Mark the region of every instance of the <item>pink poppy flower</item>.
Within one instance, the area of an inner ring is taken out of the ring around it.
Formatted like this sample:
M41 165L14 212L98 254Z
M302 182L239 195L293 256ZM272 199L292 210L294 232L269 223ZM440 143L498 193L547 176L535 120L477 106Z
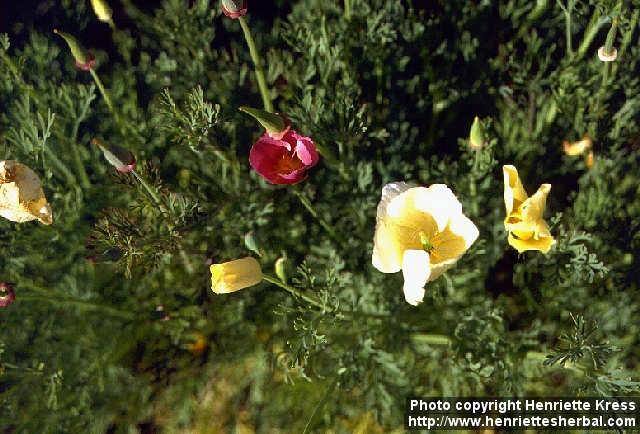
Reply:
M296 184L305 178L306 170L316 165L319 160L319 155L311 138L302 136L293 130L288 130L281 139L275 138L266 133L252 146L249 159L251 166L255 171L269 182L275 184Z
M247 0L222 0L222 11L228 18L236 19L243 16L247 14L248 9Z
M13 303L16 299L14 288L14 284L5 282L0 282L0 308L6 307Z

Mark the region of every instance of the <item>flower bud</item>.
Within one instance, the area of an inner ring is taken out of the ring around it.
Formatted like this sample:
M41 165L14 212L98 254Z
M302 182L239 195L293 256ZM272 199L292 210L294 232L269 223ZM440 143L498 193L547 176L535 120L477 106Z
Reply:
M76 62L76 67L82 70L87 71L95 68L95 57L83 47L81 43L73 36L67 33L54 29L54 33L57 34L63 38L67 44Z
M471 148L475 149L479 149L483 147L486 143L485 134L483 126L481 120L476 116L473 123L471 128L469 137L469 141Z
M266 130L268 136L276 140L282 140L283 138L290 129L290 122L285 116L277 113L272 113L262 110L244 106L239 108L239 110L251 116L261 124Z
M221 0L222 11L228 18L236 19L243 16L247 14L248 9L247 0Z
M600 61L605 62L612 62L616 60L617 56L617 49L612 47L610 51L607 52L605 46L601 46L598 50L597 54Z
M124 173L129 173L136 169L136 161L134 155L128 150L116 145L107 145L97 139L93 139L92 143L100 148L108 162L119 172Z
M262 256L262 252L260 251L258 239L256 235L253 231L249 231L251 232L246 233L244 239L245 247L249 250L255 253L259 256Z
M282 256L276 260L274 267L276 276L282 281L282 282L287 283L286 265L286 256Z
M93 9L95 14L99 20L106 23L110 23L112 19L112 14L113 14L112 10L106 0L91 0L91 5Z
M14 302L16 298L14 288L14 284L6 282L0 282L0 307L3 308L8 306Z
M263 280L263 276L260 264L254 257L246 257L221 264L213 264L210 268L212 279L212 291L217 294L224 294L234 292L258 284Z

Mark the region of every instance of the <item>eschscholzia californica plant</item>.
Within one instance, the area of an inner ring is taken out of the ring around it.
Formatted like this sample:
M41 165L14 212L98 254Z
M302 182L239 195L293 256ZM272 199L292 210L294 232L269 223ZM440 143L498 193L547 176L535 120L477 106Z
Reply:
M384 273L395 273L402 270L404 281L403 289L406 301L413 306L419 304L424 298L426 283L434 280L450 269L478 238L479 232L474 223L463 214L461 204L450 189L444 184L435 184L428 187L411 187L403 182L386 184L382 191L382 197L377 209L377 220L372 261L374 267Z
M536 250L546 254L555 243L555 239L550 233L549 227L543 217L546 204L546 200L551 188L551 184L542 184L534 195L529 197L524 189L516 168L511 165L504 165L503 169L504 181L504 198L506 209L506 216L504 222L505 228L508 233L508 243L520 253L530 250Z
M0 162L0 216L12 221L20 223L37 220L43 224L48 225L52 224L53 219L51 207L48 203L43 191L40 180L37 174L27 166L12 160L5 160Z
M219 264L212 264L210 268L212 279L212 289L215 294L225 294L234 292L249 287L256 285L263 280L263 276L261 267L258 261L252 257L243 258Z

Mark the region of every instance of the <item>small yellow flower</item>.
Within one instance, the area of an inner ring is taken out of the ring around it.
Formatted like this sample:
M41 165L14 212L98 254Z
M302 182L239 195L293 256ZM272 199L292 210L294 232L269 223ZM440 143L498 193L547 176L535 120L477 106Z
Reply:
M592 147L592 142L591 138L586 134L581 140L571 143L567 141L563 141L563 149L565 154L569 156L576 156L581 155Z
M436 184L426 187L411 187L404 182L387 184L382 191L382 197L377 210L377 220L372 261L374 267L384 273L395 273L402 270L404 281L403 289L406 300L409 304L416 305L423 301L426 283L434 280L454 265L479 236L478 228L462 212L462 206L453 193L446 185Z
M591 151L586 155L585 159L585 163L586 167L590 169L593 167L594 163L594 155L593 151Z
M52 211L43 192L40 181L37 174L33 170L22 164L12 160L0 161L0 216L12 221L21 223L30 221L37 220L46 225L52 224Z
M210 266L212 278L212 289L215 294L224 294L234 292L257 284L261 282L263 278L261 267L257 260L251 256L220 264L214 264Z
M505 229L509 232L508 239L509 244L521 253L528 250L536 250L547 253L555 242L543 217L547 197L551 188L551 184L542 184L534 195L529 198L523 187L516 168L511 165L504 165L503 169L504 179L504 198L506 209L506 217L504 221Z

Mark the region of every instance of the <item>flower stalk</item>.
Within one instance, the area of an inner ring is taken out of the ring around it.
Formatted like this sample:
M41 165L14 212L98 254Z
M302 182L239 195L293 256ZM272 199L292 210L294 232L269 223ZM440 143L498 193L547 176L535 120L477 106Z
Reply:
M97 74L94 69L91 69L90 72L95 82L111 113L117 118L117 114L114 107L112 100L109 94L105 88L100 78Z
M241 15L238 19L242 28L247 45L248 45L251 57L254 63L256 77L263 102L264 109L269 112L273 112L274 110L266 80L262 61L249 27L245 18Z

